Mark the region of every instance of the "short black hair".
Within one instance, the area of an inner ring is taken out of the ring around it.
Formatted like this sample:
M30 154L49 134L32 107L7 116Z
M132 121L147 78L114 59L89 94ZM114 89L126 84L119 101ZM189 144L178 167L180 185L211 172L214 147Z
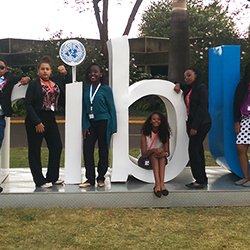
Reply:
M99 67L101 73L103 73L103 70L101 66L97 63L91 63L87 68L85 72L85 79L87 83L89 80L89 76L90 70L92 66L96 66ZM103 84L103 75L100 79L101 84Z
M1 61L5 64L6 68L8 65L7 61L5 59L1 59L0 57L0 61Z

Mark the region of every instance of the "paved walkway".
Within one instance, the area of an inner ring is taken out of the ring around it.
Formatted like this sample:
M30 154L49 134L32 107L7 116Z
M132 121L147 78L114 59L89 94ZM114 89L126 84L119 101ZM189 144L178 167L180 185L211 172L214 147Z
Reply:
M129 175L127 182L115 183L111 183L110 178L112 172L110 168L107 174L104 188L93 187L87 188L79 188L78 184L65 184L48 189L36 188L32 180L31 174L29 168L17 169L11 169L8 177L2 185L4 189L0 196L0 208L17 208L21 207L36 208L49 208L53 207L80 208L86 207L91 208L116 208L120 207L124 208L131 207L174 207L215 206L250 206L250 201L249 188L234 185L234 181L238 178L227 170L220 167L207 167L208 185L206 189L202 190L191 190L185 187L185 184L192 181L190 168L186 167L176 178L165 184L169 192L169 196L158 198L153 194L153 184L145 183L138 180ZM61 178L64 178L64 169L60 169ZM84 182L84 168L82 171Z

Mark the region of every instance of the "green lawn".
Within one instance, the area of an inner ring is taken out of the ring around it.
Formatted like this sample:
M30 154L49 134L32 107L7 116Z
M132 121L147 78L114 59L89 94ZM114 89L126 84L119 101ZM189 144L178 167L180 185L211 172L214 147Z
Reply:
M24 168L28 167L28 161L27 157L28 153L27 152L27 148L23 147L18 147L20 148L11 148L10 155L10 167L13 168ZM205 152L206 160L206 165L209 166L213 166L217 165L215 161L213 159L209 151L207 151ZM46 167L47 166L48 158L48 152L47 148L42 148L42 163L43 167ZM139 154L139 149L135 148L130 150L130 155L137 157ZM63 150L61 160L61 164L59 165L63 166L64 164L64 152ZM96 156L95 158L98 159L97 152L95 152Z
M65 249L80 250L84 249L111 250L115 249L121 250L164 249L177 250L181 249L186 250L220 250L224 249L233 250L248 250L250 245L250 239L249 235L250 227L250 207L226 207L214 208L193 208L147 209L58 209L0 209L0 249L3 250L21 249L26 250L54 250Z

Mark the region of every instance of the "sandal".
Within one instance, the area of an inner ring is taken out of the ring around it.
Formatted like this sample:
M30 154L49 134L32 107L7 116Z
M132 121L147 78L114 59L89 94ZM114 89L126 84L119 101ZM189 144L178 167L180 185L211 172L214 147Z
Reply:
M169 193L170 192L166 189L162 190L161 192L163 196L167 196Z
M160 191L156 191L154 186L153 190L156 197L160 198L162 194L162 192Z

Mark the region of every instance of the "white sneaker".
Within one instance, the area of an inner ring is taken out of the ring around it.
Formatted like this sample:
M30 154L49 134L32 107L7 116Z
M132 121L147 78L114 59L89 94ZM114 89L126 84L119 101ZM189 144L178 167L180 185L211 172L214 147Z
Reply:
M241 185L245 187L250 187L250 181L248 181L244 183Z
M50 182L48 183L46 183L40 186L42 188L50 188L54 185Z
M236 180L235 185L242 185L248 181L244 179L241 179L237 181Z
M84 181L86 182L79 184L79 187L82 188L86 188L92 186L91 183L87 182L89 181Z
M64 182L65 181L59 178L56 182L53 182L53 185L62 185Z

